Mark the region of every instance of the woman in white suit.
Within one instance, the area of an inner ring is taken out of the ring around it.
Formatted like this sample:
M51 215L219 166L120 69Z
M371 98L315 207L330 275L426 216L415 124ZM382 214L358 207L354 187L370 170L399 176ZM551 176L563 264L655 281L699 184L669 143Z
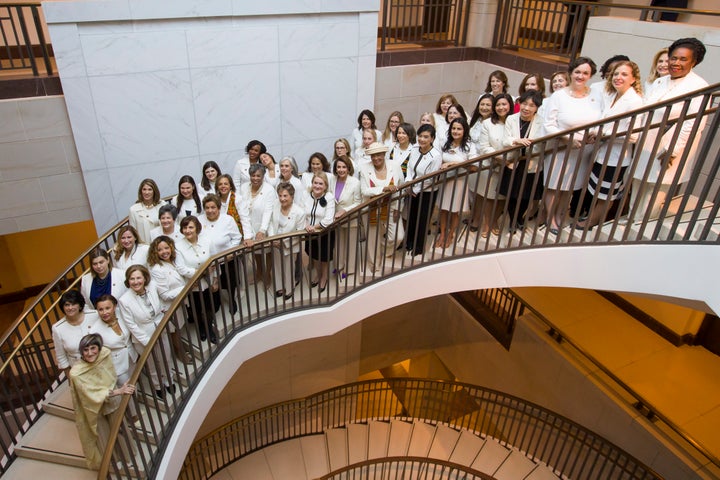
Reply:
M117 299L127 290L124 284L124 271L112 267L112 260L110 254L105 250L101 248L96 248L91 251L89 255L91 266L90 272L84 274L81 279L81 292L88 308L94 308L96 300L101 296L105 294L111 294Z
M615 131L615 137L611 140L603 140L598 150L589 179L588 192L596 196L597 200L594 209L590 211L587 219L577 224L578 228L591 228L601 222L611 202L618 198L623 191L626 171L631 162L632 145L637 139L637 134L623 135L630 127L631 118L625 118L617 123L608 123L602 127L602 137L611 137ZM630 61L621 61L616 63L607 77L601 115L602 119L618 115L643 107L640 72L638 65ZM637 129L641 124L641 119L636 118L632 127Z
M507 162L502 171L500 180L499 191L506 196L507 211L511 222L509 228L512 233L524 227L525 216L532 201L541 200L543 189L542 175L537 176L541 165L537 156L532 156L531 146L534 140L542 135L544 120L536 113L544 101L541 93L535 90L526 90L518 99L520 109L518 113L508 116L505 122L505 132L502 144L503 148L521 146L521 149L508 156Z
M119 300L120 312L132 336L133 345L141 356L165 314L165 308L159 297L156 287L151 281L150 271L143 265L132 265L125 271L126 285L129 289ZM149 356L147 364L150 372L150 378L157 397L163 399L165 395L165 390L174 395L175 389L162 366L156 363L155 359L168 358L170 349L167 335L162 335L160 341L156 343L154 352Z
M136 229L129 225L125 225L118 230L117 236L118 240L113 249L113 260L115 268L124 272L129 266L137 264L142 265L147 265L147 254L149 249L148 245L140 243L140 237Z
M294 295L295 277L294 273L295 259L300 251L300 236L273 241L273 251L272 249L275 284L278 288L275 292L276 296L289 300ZM281 182L277 188L279 202L273 213L268 234L271 236L287 234L292 232L304 230L305 226L305 213L304 208L294 202L296 191L294 186L289 182Z
M354 176L354 168L352 162L348 157L343 155L337 158L333 166L334 184L331 188L334 192L336 205L335 210L335 221L340 220L347 212L362 203L362 197L359 180ZM339 228L336 238L336 249L338 253L337 272L341 279L355 273L357 261L358 222L353 220Z
M96 308L101 321L97 321L91 328L89 333L98 333L103 339L103 345L110 350L113 363L117 377L117 386L121 386L127 382L133 372L138 355L132 344L132 337L130 331L122 317L117 310L118 299L113 295L103 294L96 301Z

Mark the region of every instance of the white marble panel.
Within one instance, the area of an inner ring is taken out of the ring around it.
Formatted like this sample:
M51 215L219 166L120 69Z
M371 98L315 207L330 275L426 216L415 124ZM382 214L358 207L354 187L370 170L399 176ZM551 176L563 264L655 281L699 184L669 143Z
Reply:
M332 24L305 24L281 26L279 34L280 61L306 60L352 56L358 55L358 25L356 20L348 18L345 22Z
M419 120L421 113L425 112L425 106L422 102L422 97L404 97L381 100L376 101L374 112L377 118L387 119L390 113L396 110L402 113L405 121L415 126L419 124Z
M231 28L233 23L231 17L200 17L198 18L181 18L169 19L147 20L136 20L132 21L133 31L137 32L180 31L186 32L198 29L215 28Z
M93 0L79 2L75 1L47 2L43 6L43 12L48 23L92 22L107 21L130 18L130 10L128 0Z
M120 74L181 69L188 67L188 58L185 33L181 31L153 31L155 32L124 33L101 35L82 35L81 40L88 76L103 75L116 75Z
M36 179L26 179L28 180L10 181L5 181L0 184L2 191L3 201L0 205L0 218L4 219L22 216L46 211L45 203L40 190L39 181Z
M50 138L24 142L0 143L0 170L3 181L26 179L44 176L68 173L69 169L63 154L57 152L63 152L62 139L58 138Z
M375 97L375 82L376 58L375 54L370 56L362 56L357 59L358 63L357 72L357 89L356 112L362 111L364 105L373 105Z
M64 24L50 25L48 28L58 71L62 73L62 78L83 76L86 75L85 63L81 46L78 28L76 24L72 23Z
M438 64L426 64L422 65L415 65L403 67L402 73L403 91L403 96L409 96L427 94L429 89L442 89L442 67Z
M214 16L227 15L231 12L232 6L232 0L174 0L171 2L140 0L129 0L130 9L132 18L139 19L163 19L177 17L210 17Z
M298 169L300 173L307 171L308 166L308 162L310 155L316 152L322 152L328 159L332 158L334 143L338 138L346 138L349 131L342 134L321 138L315 138L297 142L284 144L282 150L282 154L276 157L277 160L287 155L293 156L298 164Z
M233 15L243 16L256 15L293 14L321 12L321 0L275 0L271 2L250 2L246 0L232 0L232 9Z
M132 33L135 29L133 23L126 20L100 22L82 23L77 23L80 36L105 34Z
M105 156L102 144L93 98L87 77L80 77L76 78L62 78L62 84L69 117L80 163L84 171L95 170L106 167Z
M380 0L366 0L359 2L356 0L321 0L321 8L324 10L343 11L356 12L358 11L363 12L377 12L380 7ZM376 17L377 13L375 13Z
M276 62L278 58L278 35L277 28L273 26L237 29L222 30L208 29L187 31L187 42L190 68L196 68Z
M19 110L19 105L20 101L13 99L9 100L4 100L0 101L0 143L23 141L27 139Z
M133 74L91 78L90 82L107 164L114 166L141 164L153 161L197 155L197 145L192 94L188 70Z
M282 63L280 75L282 112L282 131L284 144L320 137L337 137L347 135L352 126L357 115L355 98L352 94L356 91L357 65L355 57L338 59Z
M367 55L372 56L376 55L377 51L377 39L378 17L377 12L370 12L368 13L359 13L358 16L359 42L359 55L363 56Z
M67 162L69 172L78 172L82 171L79 160L74 140L72 136L62 137L62 142L65 158Z
M99 235L106 232L122 218L128 215L130 204L136 200L137 196L137 183L134 187L129 187L129 199L127 194L122 201L124 209L122 215L118 216L116 209L116 196L118 198L120 182L112 179L108 170L85 171L83 174L86 190L97 232ZM122 176L118 173L118 177Z
M280 132L281 118L278 71L276 64L257 64L203 69L193 69L191 73L199 147L201 154L244 149L249 139L257 138L267 144L280 142Z
M51 97L36 97L20 101L18 105L27 137L31 139L66 136L71 134L70 124L65 103L64 96L53 96Z
M47 211L61 210L78 207L89 206L89 203L85 189L82 174L78 173L70 173L62 175L56 175L45 177L39 179L40 185L47 207Z
M83 207L77 207L49 212L45 212L36 214L26 215L15 219L19 231L25 231L38 229L81 222L93 219L88 205Z

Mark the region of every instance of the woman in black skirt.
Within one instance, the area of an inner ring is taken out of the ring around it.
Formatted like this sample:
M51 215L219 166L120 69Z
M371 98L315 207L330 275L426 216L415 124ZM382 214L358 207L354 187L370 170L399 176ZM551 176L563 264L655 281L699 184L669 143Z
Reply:
M327 287L329 263L333 258L335 239L335 232L326 230L333 221L335 213L335 199L329 189L328 178L324 171L313 174L309 192L305 192L303 202L306 218L306 231L312 235L305 245L305 251L310 259L309 268L312 287L318 286L321 293ZM317 270L313 280L312 273L313 269Z

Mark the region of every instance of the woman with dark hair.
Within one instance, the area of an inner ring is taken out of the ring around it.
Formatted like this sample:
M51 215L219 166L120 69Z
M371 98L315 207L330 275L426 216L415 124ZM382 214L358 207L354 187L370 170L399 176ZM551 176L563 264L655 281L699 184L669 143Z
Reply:
M246 245L250 245L254 242L264 240L269 229L273 211L278 203L277 194L272 186L265 181L265 166L257 164L249 168L250 182L241 186L239 193L240 201L247 205L250 219L250 231L244 231L244 240ZM271 255L269 251L265 254L255 253L255 282L262 280L266 288L271 287Z
M476 149L479 140L482 122L493 114L493 106L494 96L488 92L479 97L478 101L472 115L471 119L469 123L471 140L476 143Z
M467 209L467 197L466 178L454 178L457 173L452 173L447 176L441 193L440 210L440 231L434 246L448 248L454 240L455 234L459 224L460 213ZM448 169L477 155L474 143L470 139L468 125L465 116L460 116L450 121L449 136L443 148L441 169Z
M113 295L105 294L97 299L96 304L97 312L100 319L91 327L90 332L101 335L104 346L110 350L112 360L117 376L117 386L122 385L128 381L134 369L138 354L132 345L131 334L124 320L117 310L118 299Z
M317 173L324 172L329 178L331 175L331 166L325 155L320 152L315 152L309 157L307 171L302 174L301 178L303 185L303 190L309 190L311 187L312 180Z
M546 219L550 233L557 235L563 223L574 190L582 189L586 183L592 161L591 156L593 146L588 146L583 130L571 135L562 137L557 140L566 146L566 149L554 150L544 158L544 169L546 185L544 196ZM555 92L546 102L544 125L546 134L550 135L592 123L600 118L602 99L600 95L592 90L588 84L589 80L596 72L596 64L588 57L579 57L569 64L568 69L570 80L569 86Z
M412 186L408 214L407 231L405 237L405 248L410 256L422 255L424 252L428 226L435 200L437 190L436 179L430 179L417 183ZM406 175L406 183L437 171L442 165L442 153L433 146L435 139L435 128L428 124L423 124L417 129L417 145L411 150Z
M140 243L138 232L131 225L126 225L118 229L117 238L117 242L113 247L113 258L115 267L120 270L125 271L130 265L137 264L146 265L147 261L148 245Z
M151 241L150 236L151 230L159 225L158 214L159 209L165 202L161 200L159 188L154 180L146 178L139 184L137 202L130 207L128 220L130 225L137 231L138 242L147 243Z
M280 175L279 166L276 162L274 156L269 153L265 153L260 155L260 163L264 166L266 171L264 181L270 185L275 189L280 181Z
M185 217L191 215L199 215L202 211L202 206L200 197L198 193L196 184L192 176L188 175L183 175L178 182L178 194L171 199L171 203L176 207L178 213L177 218L181 220Z
M233 170L232 179L237 189L244 183L248 183L250 179L248 171L251 165L260 162L260 155L267 152L266 146L260 140L251 140L245 148L246 156L238 160L235 165Z
M415 129L410 123L402 123L397 127L396 134L397 141L392 146L387 155L387 160L395 162L399 164L404 174L406 173L407 165L412 148L416 142L416 134Z
M159 208L159 219L160 225L152 230L150 234L151 239L153 240L162 235L170 236L175 241L183 237L180 232L178 223L176 222L178 215L178 210L173 204L166 204Z
M489 74L487 83L484 92L487 93L491 93L494 97L502 93L507 93L509 88L507 75L503 71L499 70L495 70Z
M362 197L360 189L360 181L353 176L354 172L352 163L347 156L340 156L336 161L333 167L334 181L335 213L334 220L340 220L350 210L362 203ZM338 228L337 243L338 258L336 268L338 274L342 280L348 275L354 274L357 260L358 226L358 221L351 221ZM398 135L402 136L400 127L398 127Z
M113 364L111 351L103 345L103 338L97 333L84 335L75 347L81 352L81 359L69 372L71 394L75 408L76 424L87 466L91 470L99 469L104 451L107 447L111 424L119 406L121 395L133 395L136 386L125 383L118 387L118 378Z
M450 94L443 94L438 100L435 111L432 115L436 132L447 131L448 125L446 118L447 112L450 106L459 103L454 95Z
M198 192L201 198L210 193L215 193L215 184L218 176L222 174L220 167L215 161L208 161L204 163L202 170L202 176L200 184L198 187Z
M89 333L93 325L99 318L95 311L84 311L85 303L83 295L77 290L68 290L61 297L58 303L65 316L52 326L52 334L57 365L67 376L72 366L80 360L80 351L78 347L80 340L84 336Z
M241 201L240 197L236 193L235 185L231 176L226 174L221 174L216 181L216 186L217 196L220 200L221 204L221 214L227 214L233 218L244 240L245 238L245 232L251 232L250 219L248 205Z
M80 290L85 300L86 305L95 306L96 299L105 294L111 294L117 298L125 292L126 288L124 285L124 273L121 269L113 268L110 254L105 250L99 247L92 250L89 255L89 260L91 265L90 272L84 274L81 279L81 286Z
M632 203L638 202L636 211L641 217L650 208L650 218L656 217L660 212L671 186L675 182L681 184L688 180L696 160L696 152L701 136L697 135L692 143L688 144L691 131L696 122L700 122L697 132L702 132L707 117L700 119L688 119L678 125L671 123L661 132L657 129L650 130L642 145L638 163L633 174ZM669 75L656 79L646 97L646 104L652 104L683 96L691 92L708 86L707 82L692 70L703 61L706 51L705 45L696 38L682 38L672 43L669 48ZM684 113L685 105L679 102L671 107L667 120L672 121L682 114L690 116L699 112L702 97L695 97ZM660 123L667 109L658 109L650 113L647 122ZM682 170L678 173L678 168L682 163ZM661 143L655 146L657 139Z
M436 127L436 131L439 138L441 150L450 137L450 131L449 126L453 119L462 117L463 119L467 121L467 116L465 111L462 105L456 104L452 104L447 110L445 118L445 122L446 128L443 130L438 130Z
M376 118L373 112L368 109L364 109L360 113L357 119L357 128L354 128L350 136L350 142L353 152L362 147L362 140L363 130L368 129L372 129L375 133L376 142L382 137L382 132L380 132L376 125ZM325 171L329 173L329 170Z

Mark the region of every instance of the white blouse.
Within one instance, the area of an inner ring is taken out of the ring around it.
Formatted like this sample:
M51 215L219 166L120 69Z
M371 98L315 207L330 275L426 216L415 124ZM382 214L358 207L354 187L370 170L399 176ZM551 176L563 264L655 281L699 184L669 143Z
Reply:
M81 339L90 332L95 322L101 321L97 313L94 311L85 311L83 322L78 325L74 326L68 323L65 316L51 327L56 359L59 368L63 369L71 367L77 363L81 357L79 349L79 344Z

